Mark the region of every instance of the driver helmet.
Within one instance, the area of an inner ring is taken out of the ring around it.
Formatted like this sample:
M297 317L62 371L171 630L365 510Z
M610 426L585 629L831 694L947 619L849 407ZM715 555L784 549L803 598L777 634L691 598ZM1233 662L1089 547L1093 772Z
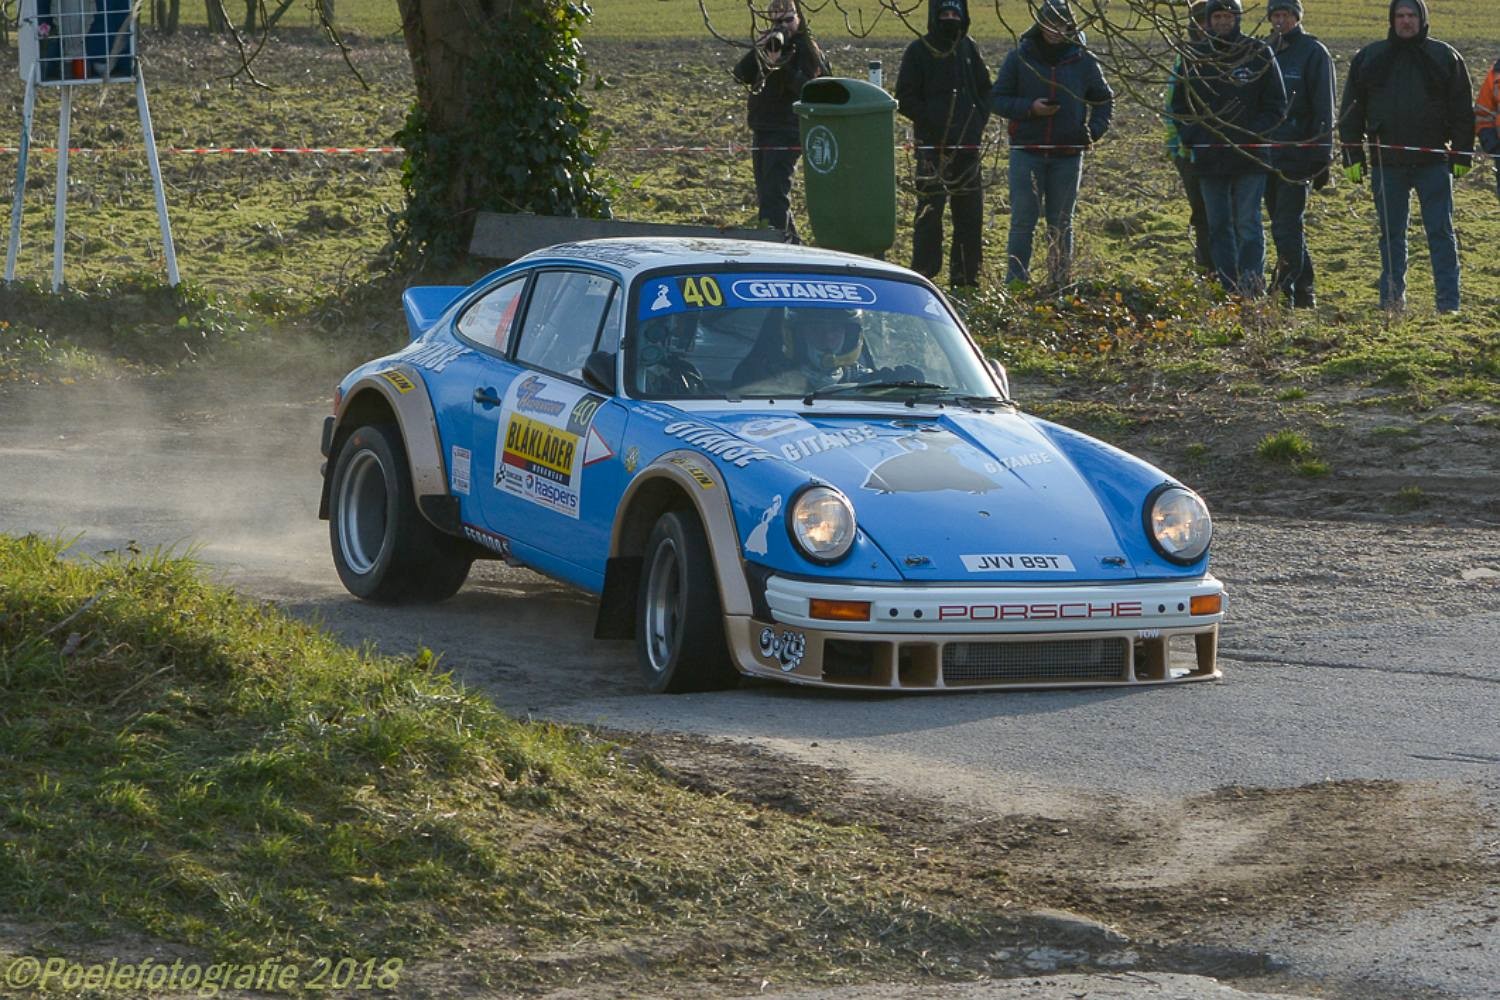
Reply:
M641 362L647 366L664 363L675 357L691 353L696 345L698 329L695 315L689 311L653 318L645 323L641 330Z
M787 327L786 354L802 369L824 377L831 376L858 363L863 348L861 311L856 309L804 307L792 310Z

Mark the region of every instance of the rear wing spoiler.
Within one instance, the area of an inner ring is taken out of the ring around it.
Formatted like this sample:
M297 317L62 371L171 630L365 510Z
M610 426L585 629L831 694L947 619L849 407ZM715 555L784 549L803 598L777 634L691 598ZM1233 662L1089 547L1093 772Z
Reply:
M417 340L442 316L467 286L415 286L404 290L402 299L411 341Z

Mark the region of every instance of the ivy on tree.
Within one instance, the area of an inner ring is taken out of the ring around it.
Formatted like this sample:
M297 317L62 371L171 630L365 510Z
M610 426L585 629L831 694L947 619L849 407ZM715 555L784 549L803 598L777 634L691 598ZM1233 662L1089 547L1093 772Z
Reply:
M567 0L400 0L404 32L413 66L417 99L396 139L407 150L402 175L407 204L392 220L393 248L400 263L442 265L463 257L478 211L525 212L556 216L609 217L607 183L596 167L606 139L589 128L591 110L580 95L587 70L580 32L592 13L587 3Z

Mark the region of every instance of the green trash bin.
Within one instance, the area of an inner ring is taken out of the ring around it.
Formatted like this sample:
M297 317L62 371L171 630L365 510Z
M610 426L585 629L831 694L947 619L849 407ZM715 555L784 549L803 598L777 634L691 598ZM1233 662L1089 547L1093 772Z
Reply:
M807 82L793 108L799 118L806 206L816 246L880 258L894 244L896 215L894 117L897 102L882 88L858 79L827 77Z

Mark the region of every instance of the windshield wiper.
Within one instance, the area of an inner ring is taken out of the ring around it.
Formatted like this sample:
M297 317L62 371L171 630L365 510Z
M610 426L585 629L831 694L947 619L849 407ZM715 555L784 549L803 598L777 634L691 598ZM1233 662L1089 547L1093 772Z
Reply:
M950 388L942 384L918 380L907 379L905 380L875 380L863 382L855 382L839 383L811 390L802 398L803 405L811 405L815 398L829 397L859 391L904 389L946 391Z
M939 405L950 403L967 407L980 409L1001 406L1013 406L1014 402L1010 398L997 396L965 393L953 391L947 391L947 387L939 387L942 391L924 394L914 398L926 403L935 403Z

